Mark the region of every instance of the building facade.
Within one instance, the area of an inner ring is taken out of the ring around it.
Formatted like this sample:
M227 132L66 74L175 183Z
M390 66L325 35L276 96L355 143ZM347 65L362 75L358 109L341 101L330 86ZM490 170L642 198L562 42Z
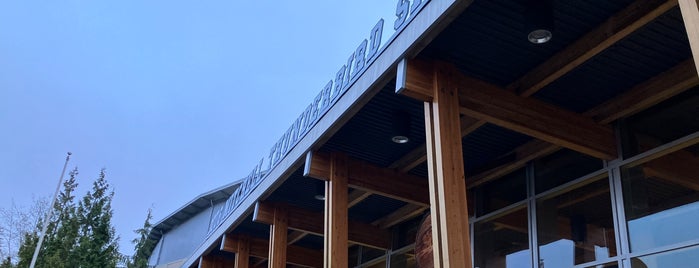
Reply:
M181 267L526 267L695 267L699 261L699 108L699 80L696 63L699 58L699 11L696 0L593 0L589 1L497 0L399 0L395 17L379 21L348 59L285 134L213 216L205 238L189 255ZM382 27L393 27L396 31L381 47Z
M180 208L163 219L154 224L148 238L149 240L153 241L154 247L148 263L149 267L160 268L171 268L180 267L197 247L207 238L209 227L211 223L214 211L220 209L233 192L237 189L239 183L235 182L209 191L198 196Z

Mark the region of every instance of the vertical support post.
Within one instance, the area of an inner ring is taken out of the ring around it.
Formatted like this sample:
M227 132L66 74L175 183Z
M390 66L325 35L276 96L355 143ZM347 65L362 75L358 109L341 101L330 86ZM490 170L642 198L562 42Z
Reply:
M199 262L198 268L213 268L213 258L210 256L206 255L200 257Z
M453 74L440 63L435 63L433 73L434 89L433 100L424 106L431 111L425 111L428 148L428 167L430 179L430 192L431 202L433 246L435 267L472 267L465 180L462 151L458 92L455 84L452 79Z
M276 207L274 211L274 221L270 228L272 228L270 232L271 236L269 250L269 255L268 268L286 268L286 257L288 225L288 219L286 211L282 208Z
M345 155L335 153L331 155L330 172L330 176L329 180L325 182L325 189L326 197L325 202L324 225L324 267L341 268L348 268L348 157Z
M237 268L248 268L249 266L249 259L250 245L249 238L245 237L242 237L239 241L237 247L237 251L235 254L235 261L234 267Z
M698 0L679 0L679 4L684 23L688 37L695 65L699 73L699 7Z
M436 213L439 211L439 197L437 191L437 179L438 177L434 165L436 151L435 150L436 147L434 138L434 110L432 102L425 102L424 107L426 135L426 146L428 169L429 175L428 173L430 200L430 207L431 211L430 218L431 222L433 258L434 262L434 268L439 268L443 267L442 260L443 262L442 253L440 228L436 228L440 225L440 213Z

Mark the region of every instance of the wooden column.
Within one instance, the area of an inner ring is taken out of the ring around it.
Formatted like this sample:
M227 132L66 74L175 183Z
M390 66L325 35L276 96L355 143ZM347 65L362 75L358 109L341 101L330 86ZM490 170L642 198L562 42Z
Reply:
M433 76L433 99L425 104L425 118L427 138L427 148L432 221L432 226L434 261L435 267L471 267L471 256L465 180L462 151L458 92L452 77L453 73L450 68L446 68L440 63L435 63Z
M694 60L695 66L699 73L699 7L698 0L679 0L679 4L689 40L690 45L692 52Z
M234 267L237 268L249 268L250 244L249 240L246 236L245 238L241 238L237 245L237 251L235 255L235 263Z
M212 257L208 255L203 255L205 256L201 256L199 260L198 268L213 268L214 266L214 264L213 257Z
M222 268L231 267L233 263L230 259L227 258L222 256L209 255L205 255L200 257L198 268Z
M348 268L348 160L347 156L340 154L331 154L330 175L329 180L325 182L326 187L325 192L326 192L324 221L324 267L341 268Z
M288 220L287 214L285 210L277 208L274 213L274 221L270 228L270 235L271 237L269 247L269 268L285 268L286 265Z

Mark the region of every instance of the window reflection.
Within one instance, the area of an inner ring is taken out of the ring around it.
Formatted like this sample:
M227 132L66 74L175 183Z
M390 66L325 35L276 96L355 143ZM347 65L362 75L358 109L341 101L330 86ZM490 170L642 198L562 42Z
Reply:
M699 224L699 144L678 151L637 166L626 167L622 170L625 204L630 241L631 251L639 251L699 238L699 232L694 231Z
M391 261L390 263L392 268L394 267L397 268L413 268L417 267L415 257L413 252L411 250L411 252L403 254L394 255L391 257Z
M670 99L636 115L626 120L626 127L624 128L625 138L623 143L624 155L627 158L666 143L690 134L699 131L699 121L697 116L699 113L699 86Z
M526 174L524 169L521 169L496 180L477 187L473 190L473 195L475 195L476 202L471 204L475 204L477 216L481 216L494 211L523 200L526 198Z
M694 247L692 248L688 248L657 254L634 258L631 259L632 268L651 268L674 267L696 267L699 262L699 247Z
M563 184L579 178L592 172L602 168L602 161L598 159L568 149L564 149L551 155L535 161L535 180L536 194L541 193Z
M586 267L587 268L618 268L619 266L617 262L612 262L608 263L599 265L595 265Z
M543 198L537 202L537 225L540 256L540 266L549 267L569 267L580 264L616 256L616 247L608 179L604 178L568 192L555 196Z
M531 268L531 254L529 249L528 226L526 208L523 207L512 212L504 214L497 218L475 223L474 252L474 267L485 268Z

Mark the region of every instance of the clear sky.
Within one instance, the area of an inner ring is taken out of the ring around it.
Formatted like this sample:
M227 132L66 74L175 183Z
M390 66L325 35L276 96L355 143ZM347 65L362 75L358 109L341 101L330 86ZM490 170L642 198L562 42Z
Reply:
M148 208L153 208L154 221L160 220L201 193L246 176L343 64L380 18L385 19L383 41L387 40L392 33L396 0L238 1L222 0L200 1L159 0L81 1L23 1L0 1L0 207L8 207L12 202L28 206L33 196L48 197L52 195L67 151L73 152L70 166L80 169L78 196L85 194L101 168L106 168L107 178L115 190L113 222L121 238L120 252L132 254L133 230L141 227Z

